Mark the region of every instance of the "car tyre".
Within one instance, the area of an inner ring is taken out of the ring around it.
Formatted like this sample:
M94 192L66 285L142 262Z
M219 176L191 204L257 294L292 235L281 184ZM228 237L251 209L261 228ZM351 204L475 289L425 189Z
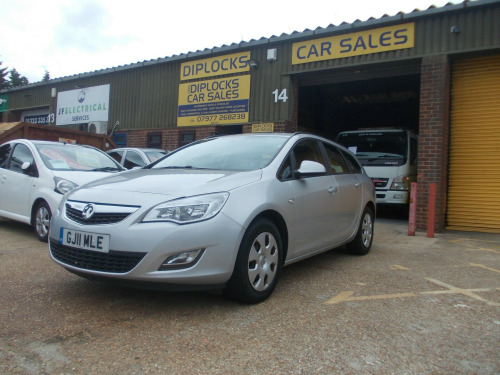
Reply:
M372 244L374 231L374 215L373 211L370 207L366 207L363 213L356 236L353 241L346 245L347 246L351 254L358 255L366 255L370 250Z
M48 240L51 216L52 216L50 208L46 202L42 202L38 204L35 213L34 224L33 224L36 236L39 240L43 242L47 242Z
M263 301L269 297L276 286L281 269L283 253L282 244L280 233L275 224L268 219L262 218L253 223L247 230L240 245L233 273L224 291L226 295L241 302L248 303L258 303Z

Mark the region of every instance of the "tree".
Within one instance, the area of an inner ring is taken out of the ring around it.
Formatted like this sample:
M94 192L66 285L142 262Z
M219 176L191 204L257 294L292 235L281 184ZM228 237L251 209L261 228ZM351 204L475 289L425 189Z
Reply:
M15 87L22 86L30 84L29 83L28 79L24 76L20 75L14 67L10 71L10 78L9 76L11 87Z
M46 82L50 80L50 75L48 71L49 70L45 70L45 73L42 79L42 82Z
M6 77L8 73L7 68L0 68L0 89L5 89L10 87L10 82L4 77ZM4 63L0 61L0 66L3 64Z

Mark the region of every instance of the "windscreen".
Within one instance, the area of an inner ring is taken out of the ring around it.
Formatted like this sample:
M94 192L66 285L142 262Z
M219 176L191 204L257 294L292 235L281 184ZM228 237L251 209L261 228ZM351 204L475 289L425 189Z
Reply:
M92 171L121 171L122 169L113 159L106 154L100 151L90 147L66 144L37 144L36 146L43 161L47 168L54 170Z
M165 155L167 154L167 152L161 151L145 150L147 151L144 151L150 162L153 162L159 159Z
M183 168L204 169L227 170L239 170L248 171L262 168L268 165L274 158L289 138L285 136L269 135L243 135L241 136L226 136L208 139L194 143L186 147L173 152L153 166L152 168Z
M407 133L403 131L391 132L363 132L343 133L339 134L337 141L356 155L363 165L394 165L398 166L406 163L408 154L408 142Z

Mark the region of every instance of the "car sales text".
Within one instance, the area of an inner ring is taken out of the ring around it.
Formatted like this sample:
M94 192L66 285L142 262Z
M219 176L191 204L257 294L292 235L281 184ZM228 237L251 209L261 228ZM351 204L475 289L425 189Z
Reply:
M293 64L299 64L316 61L327 60L351 56L355 56L407 48L412 48L414 45L414 23L407 24L376 29L353 33L294 43L292 60Z
M211 102L225 100L233 100L239 98L239 78L229 78L231 79L209 81L205 81L189 84L188 90L187 101L189 103Z

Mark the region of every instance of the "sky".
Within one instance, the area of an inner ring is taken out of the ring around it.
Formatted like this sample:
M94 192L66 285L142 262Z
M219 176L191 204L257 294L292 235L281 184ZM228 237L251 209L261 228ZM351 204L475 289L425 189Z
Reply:
M47 70L52 79L160 58L258 39L339 24L396 14L401 11L407 13L417 9L424 10L433 5L440 7L448 3L461 4L461 0L256 0L249 1L235 0L186 0L180 1L152 0L0 0L0 56L1 68L15 69L32 83L41 81Z

